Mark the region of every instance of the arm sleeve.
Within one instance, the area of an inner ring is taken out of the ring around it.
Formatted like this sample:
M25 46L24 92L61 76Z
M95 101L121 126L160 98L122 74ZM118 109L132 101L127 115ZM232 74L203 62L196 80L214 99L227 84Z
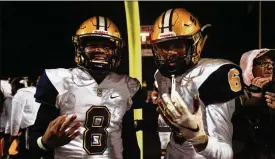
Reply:
M43 156L47 156L52 155L53 151L52 150L46 151L42 150L38 145L37 141L39 137L43 136L50 122L55 119L59 115L59 111L56 107L49 105L45 104L41 104L40 108L39 108L36 120L30 132L30 150L35 156L39 157Z
M139 89L132 98L133 103L131 107L133 108L131 109L136 109L143 108L146 104L147 93L145 89L143 89L140 87Z
M128 101L128 110L131 109L137 109L142 107L143 103L144 102L146 101L146 97L144 97L145 93L141 87L140 82L135 78L128 78L130 77L126 78L127 87L129 92L130 97ZM136 101L134 103L133 100L134 100ZM135 99L140 99L138 100Z
M235 98L243 94L243 85L242 74L241 69L237 66L233 64L225 64L218 69L209 76L203 84L199 87L200 98L205 105L206 121L208 136L208 143L205 149L199 153L207 158L228 159L233 158L232 141L233 127L231 121L232 116L235 109Z
M242 78L242 74L241 69L237 66L233 64L225 64L218 69L209 76L203 83L199 88L200 99L202 100L205 105L213 104L218 103L223 103L233 99L243 94L243 86L244 86Z
M231 122L231 118L234 111L235 103L235 99L233 99L225 103L208 105L206 108L206 117L208 137L208 143L205 149L199 153L207 158L212 159L229 159L233 158L232 141L233 127Z
M35 94L34 97L36 98L36 102L41 103L41 105L38 111L36 120L30 132L30 149L31 153L38 157L45 156L50 156L54 153L51 150L47 151L42 150L38 145L37 141L39 137L43 136L50 122L59 116L59 109L55 106L56 100L58 93L57 91L47 76L45 72L40 76L40 79L37 85L37 89Z
M133 110L139 108L140 108L145 105L144 104L146 99L146 95L144 90L142 89L141 88L140 84L137 79L130 79L127 83L128 85L128 89L130 93L131 99L131 103L132 103L130 108L125 114L123 118L122 127L123 148L123 158L127 158L126 159L130 158L135 159L140 159L140 151L137 140L135 124L134 123L134 114Z
M140 151L137 140L136 132L134 124L134 115L132 107L131 109L127 111L123 118L122 129L123 148L123 158L128 159L128 158L135 159L140 159Z

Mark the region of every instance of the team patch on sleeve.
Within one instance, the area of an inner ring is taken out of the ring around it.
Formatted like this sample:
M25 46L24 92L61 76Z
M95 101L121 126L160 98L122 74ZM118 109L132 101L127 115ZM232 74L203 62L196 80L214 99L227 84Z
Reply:
M233 64L226 64L224 65L223 65L209 76L205 81L199 88L200 98L204 103L206 105L217 103L221 103L226 102L230 100L243 94L243 86L241 70L239 67Z

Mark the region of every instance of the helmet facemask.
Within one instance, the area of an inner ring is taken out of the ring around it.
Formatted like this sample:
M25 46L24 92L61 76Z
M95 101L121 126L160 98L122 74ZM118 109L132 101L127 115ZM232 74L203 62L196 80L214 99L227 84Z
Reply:
M95 34L88 34L90 35L86 35L74 37L75 38L74 42L76 50L76 61L77 65L86 69L90 72L96 71L98 70L104 72L108 72L118 67L120 63L121 57L120 48L121 50L122 45L122 41L116 37L112 37L98 36Z
M180 75L184 73L191 67L197 63L200 57L200 52L197 52L197 47L200 42L202 39L202 35L200 31L191 36L179 36L156 40L151 42L152 44L152 48L155 61L157 66L159 70L163 76L171 77L171 75L179 76Z

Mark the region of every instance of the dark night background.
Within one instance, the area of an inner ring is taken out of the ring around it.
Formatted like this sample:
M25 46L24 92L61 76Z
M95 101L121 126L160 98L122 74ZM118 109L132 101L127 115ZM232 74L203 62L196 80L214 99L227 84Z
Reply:
M127 33L125 11L123 1L117 2L100 2L85 2L0 2L1 18L0 24L1 50L1 76L33 75L39 75L44 68L71 67L74 65L74 52L71 37L82 22L91 16L98 15L109 17L119 28L125 41L127 42ZM209 23L212 24L211 34L206 44L203 54L204 57L226 58L238 64L242 53L252 49L258 48L258 24L259 2L169 2L143 1L139 2L141 25L151 25L158 16L163 12L168 9L176 7L183 7L190 11L199 18L202 25ZM274 11L275 2L262 2L262 47L274 48L273 44L275 23L275 9ZM155 64L150 56L143 58L143 68L147 68L143 73L143 79L150 83L152 79L152 74L156 69L151 65ZM127 48L125 48L122 66L119 70L128 74L128 61Z
M8 76L29 75L39 75L45 68L74 67L74 50L71 38L82 22L92 16L96 15L100 15L108 17L117 25L121 32L124 40L127 45L127 32L125 10L123 1L117 2L96 2L92 1L76 2L30 2L0 2L0 71L1 79ZM247 51L258 48L259 2L189 2L171 2L143 1L139 3L141 25L152 25L153 23L160 14L168 9L176 7L184 7L198 17L202 25L209 23L212 24L211 33L203 52L202 57L223 58L228 59L238 64L242 54ZM275 34L275 2L266 2L262 2L262 48L275 48L274 44ZM154 63L152 57L143 57L143 80L147 80L149 90L152 86L153 80L153 74L155 70ZM152 142L157 141L155 133L146 133L147 129L144 129L144 155L151 159L155 158L151 156L159 153L157 149L152 149ZM128 74L128 47L124 49L124 55L120 71ZM155 107L148 107L144 114L143 119L149 121L157 118L152 114L156 114Z

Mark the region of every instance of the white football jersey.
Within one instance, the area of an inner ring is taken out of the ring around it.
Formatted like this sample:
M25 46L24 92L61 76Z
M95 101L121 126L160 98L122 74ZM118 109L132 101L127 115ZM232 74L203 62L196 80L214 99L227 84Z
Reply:
M71 126L75 125L76 122L80 122L81 126L79 129L80 135L68 144L55 149L55 159L72 159L76 158L89 159L122 159L123 148L121 135L123 115L131 108L132 102L132 98L140 87L140 83L136 80L126 75L119 75L115 73L111 73L98 85L96 81L87 73L77 68L72 69L50 69L45 71L49 79L58 92L56 103L57 108L60 109L61 115L65 114L69 115L76 114L77 118Z
M205 131L209 137L208 145L204 151L197 153L196 152L192 144L186 141L181 145L174 141L173 135L171 135L170 142L167 147L165 159L197 159L214 158L227 159L227 157L232 155L231 141L232 137L233 128L231 122L231 118L235 108L234 103L235 105L234 99L228 99L227 102L218 104L211 104L206 106L204 102L200 98L200 102L202 109L204 123L204 127ZM199 93L199 88L209 77L213 73L217 70L222 66L228 64L232 64L230 61L218 59L201 59L197 65L184 74L180 76L176 77L176 91L181 95L183 99L187 104L190 112L194 112L193 107L193 97ZM161 75L158 70L155 74L155 79L157 83L159 93L160 97L163 93L170 93L172 83L170 79ZM209 94L215 89L224 89L217 86L218 87L212 86L214 87L209 86ZM224 74L226 75L225 79L228 79L230 77L227 77L228 71ZM230 81L229 80L224 82L224 83L228 84ZM213 93L212 96L216 96ZM220 147L224 149L218 148Z
M25 87L27 88L22 88L18 90L16 94L14 96L12 101L11 120L11 135L14 136L18 135L18 133L21 127L23 129L33 125L35 122L36 118L40 105L39 103L35 102L35 100L34 95L36 91L36 87Z
M4 97L11 96L11 85L8 80L0 80L0 86L2 91L4 95Z

